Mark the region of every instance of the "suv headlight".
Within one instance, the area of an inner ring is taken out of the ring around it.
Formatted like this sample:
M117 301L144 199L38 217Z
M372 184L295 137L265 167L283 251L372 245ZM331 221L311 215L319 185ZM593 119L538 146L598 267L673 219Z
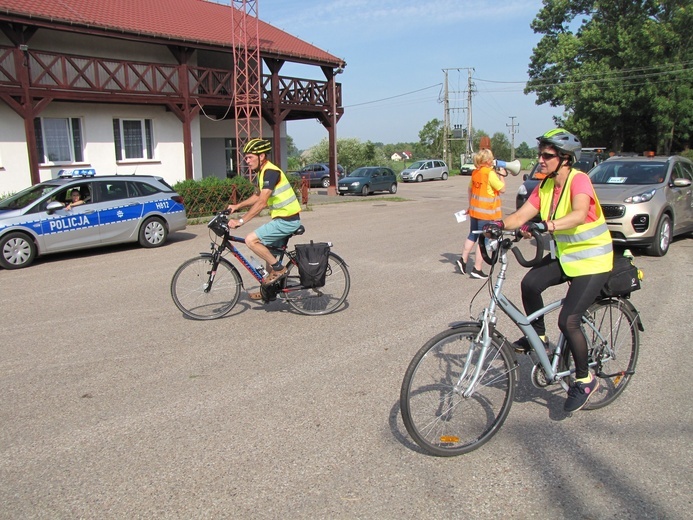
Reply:
M646 202L652 199L656 192L656 189L653 189L640 194L629 197L624 200L625 203L632 203L634 204Z

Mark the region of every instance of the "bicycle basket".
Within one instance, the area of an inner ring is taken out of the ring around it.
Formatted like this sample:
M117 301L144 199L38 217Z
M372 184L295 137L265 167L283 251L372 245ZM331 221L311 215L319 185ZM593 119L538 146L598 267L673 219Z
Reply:
M222 237L229 232L228 223L227 218L223 215L217 215L208 223L208 228L212 230L217 236Z

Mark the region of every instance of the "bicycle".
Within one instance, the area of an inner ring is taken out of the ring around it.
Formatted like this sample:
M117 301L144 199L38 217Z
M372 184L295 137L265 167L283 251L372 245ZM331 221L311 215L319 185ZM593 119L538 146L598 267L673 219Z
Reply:
M477 321L457 322L428 341L414 356L407 369L401 386L400 405L403 422L412 439L428 453L439 456L455 456L473 451L487 442L499 431L510 411L519 374L519 366L513 344L496 329L498 307L518 326L531 345L530 356L534 364L531 376L533 385L541 389L557 383L568 391L570 377L575 371L566 339L560 334L556 346L546 348L531 325L534 320L561 307L563 299L553 302L526 317L502 292L508 266L507 250L511 250L522 266L531 267L543 258L542 236L534 231L533 236L537 243L535 258L527 261L515 245L521 238L518 233L506 231L488 242L493 257L481 246L482 257L492 266L487 284L491 295L489 304L481 313ZM634 374L639 350L639 335L644 329L638 312L626 296L606 297L600 296L583 315L581 327L588 343L589 365L600 379L600 386L583 409L596 409L610 404L622 393ZM491 290L493 270L498 261L501 268Z
M204 253L183 263L174 273L170 288L174 303L186 316L199 320L209 320L223 317L233 309L240 297L243 280L237 268L223 255L228 252L261 284L260 289L263 303L268 303L278 298L282 299L292 308L303 315L322 315L332 313L344 303L350 290L350 275L345 261L330 250L325 283L323 287L309 288L301 285L295 250L287 250L289 238L304 234L305 228L301 225L295 233L287 238L280 244L267 247L281 261L287 258L287 275L271 284L263 285L264 267L252 265L233 243L246 243L244 238L232 235L228 226L227 210L215 215L208 224L210 233L221 239L220 243L214 236L211 245L211 253Z

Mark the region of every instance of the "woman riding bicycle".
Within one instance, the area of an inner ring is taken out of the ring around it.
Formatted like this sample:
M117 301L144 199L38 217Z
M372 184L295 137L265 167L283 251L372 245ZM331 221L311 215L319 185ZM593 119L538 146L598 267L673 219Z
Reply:
M571 167L580 158L581 144L577 137L562 128L550 130L538 138L540 172L546 174L546 178L534 190L523 206L505 219L488 224L483 229L487 236L496 234L503 229L520 229L526 238L533 229L543 233L548 231L552 236L551 253L527 273L521 284L523 306L528 315L544 307L541 293L549 287L570 281L558 321L559 328L565 337L574 359L576 368L576 380L569 390L564 407L565 412L573 412L582 408L599 385L598 379L589 372L587 343L580 327L582 315L598 296L608 277L613 265L612 241L598 200L588 175ZM544 318L541 317L531 324L539 336L546 342ZM523 337L514 344L518 351L529 351L529 341ZM538 213L542 222L530 222Z
M271 143L265 139L253 138L243 147L244 159L252 171L257 172L258 191L240 203L228 205L227 209L232 213L241 208L250 208L242 219L229 220L229 226L234 229L239 227L261 213L262 209L269 208L272 220L247 235L245 242L249 249L259 256L266 262L268 274L262 281L263 285L274 283L286 275L287 269L275 257L266 246L278 243L295 232L301 226L300 217L301 206L286 176L281 169L268 160L267 155L271 150ZM251 299L261 299L261 292L249 294Z

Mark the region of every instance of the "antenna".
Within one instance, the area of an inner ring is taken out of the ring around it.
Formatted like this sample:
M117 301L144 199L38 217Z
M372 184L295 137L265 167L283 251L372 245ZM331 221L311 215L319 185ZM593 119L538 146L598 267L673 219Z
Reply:
M232 0L232 15L233 35L232 39L233 55L234 99L236 150L238 173L249 178L251 174L243 158L242 150L244 146L250 139L262 136L261 97L261 86L262 64L260 56L259 33L259 21L257 0Z

